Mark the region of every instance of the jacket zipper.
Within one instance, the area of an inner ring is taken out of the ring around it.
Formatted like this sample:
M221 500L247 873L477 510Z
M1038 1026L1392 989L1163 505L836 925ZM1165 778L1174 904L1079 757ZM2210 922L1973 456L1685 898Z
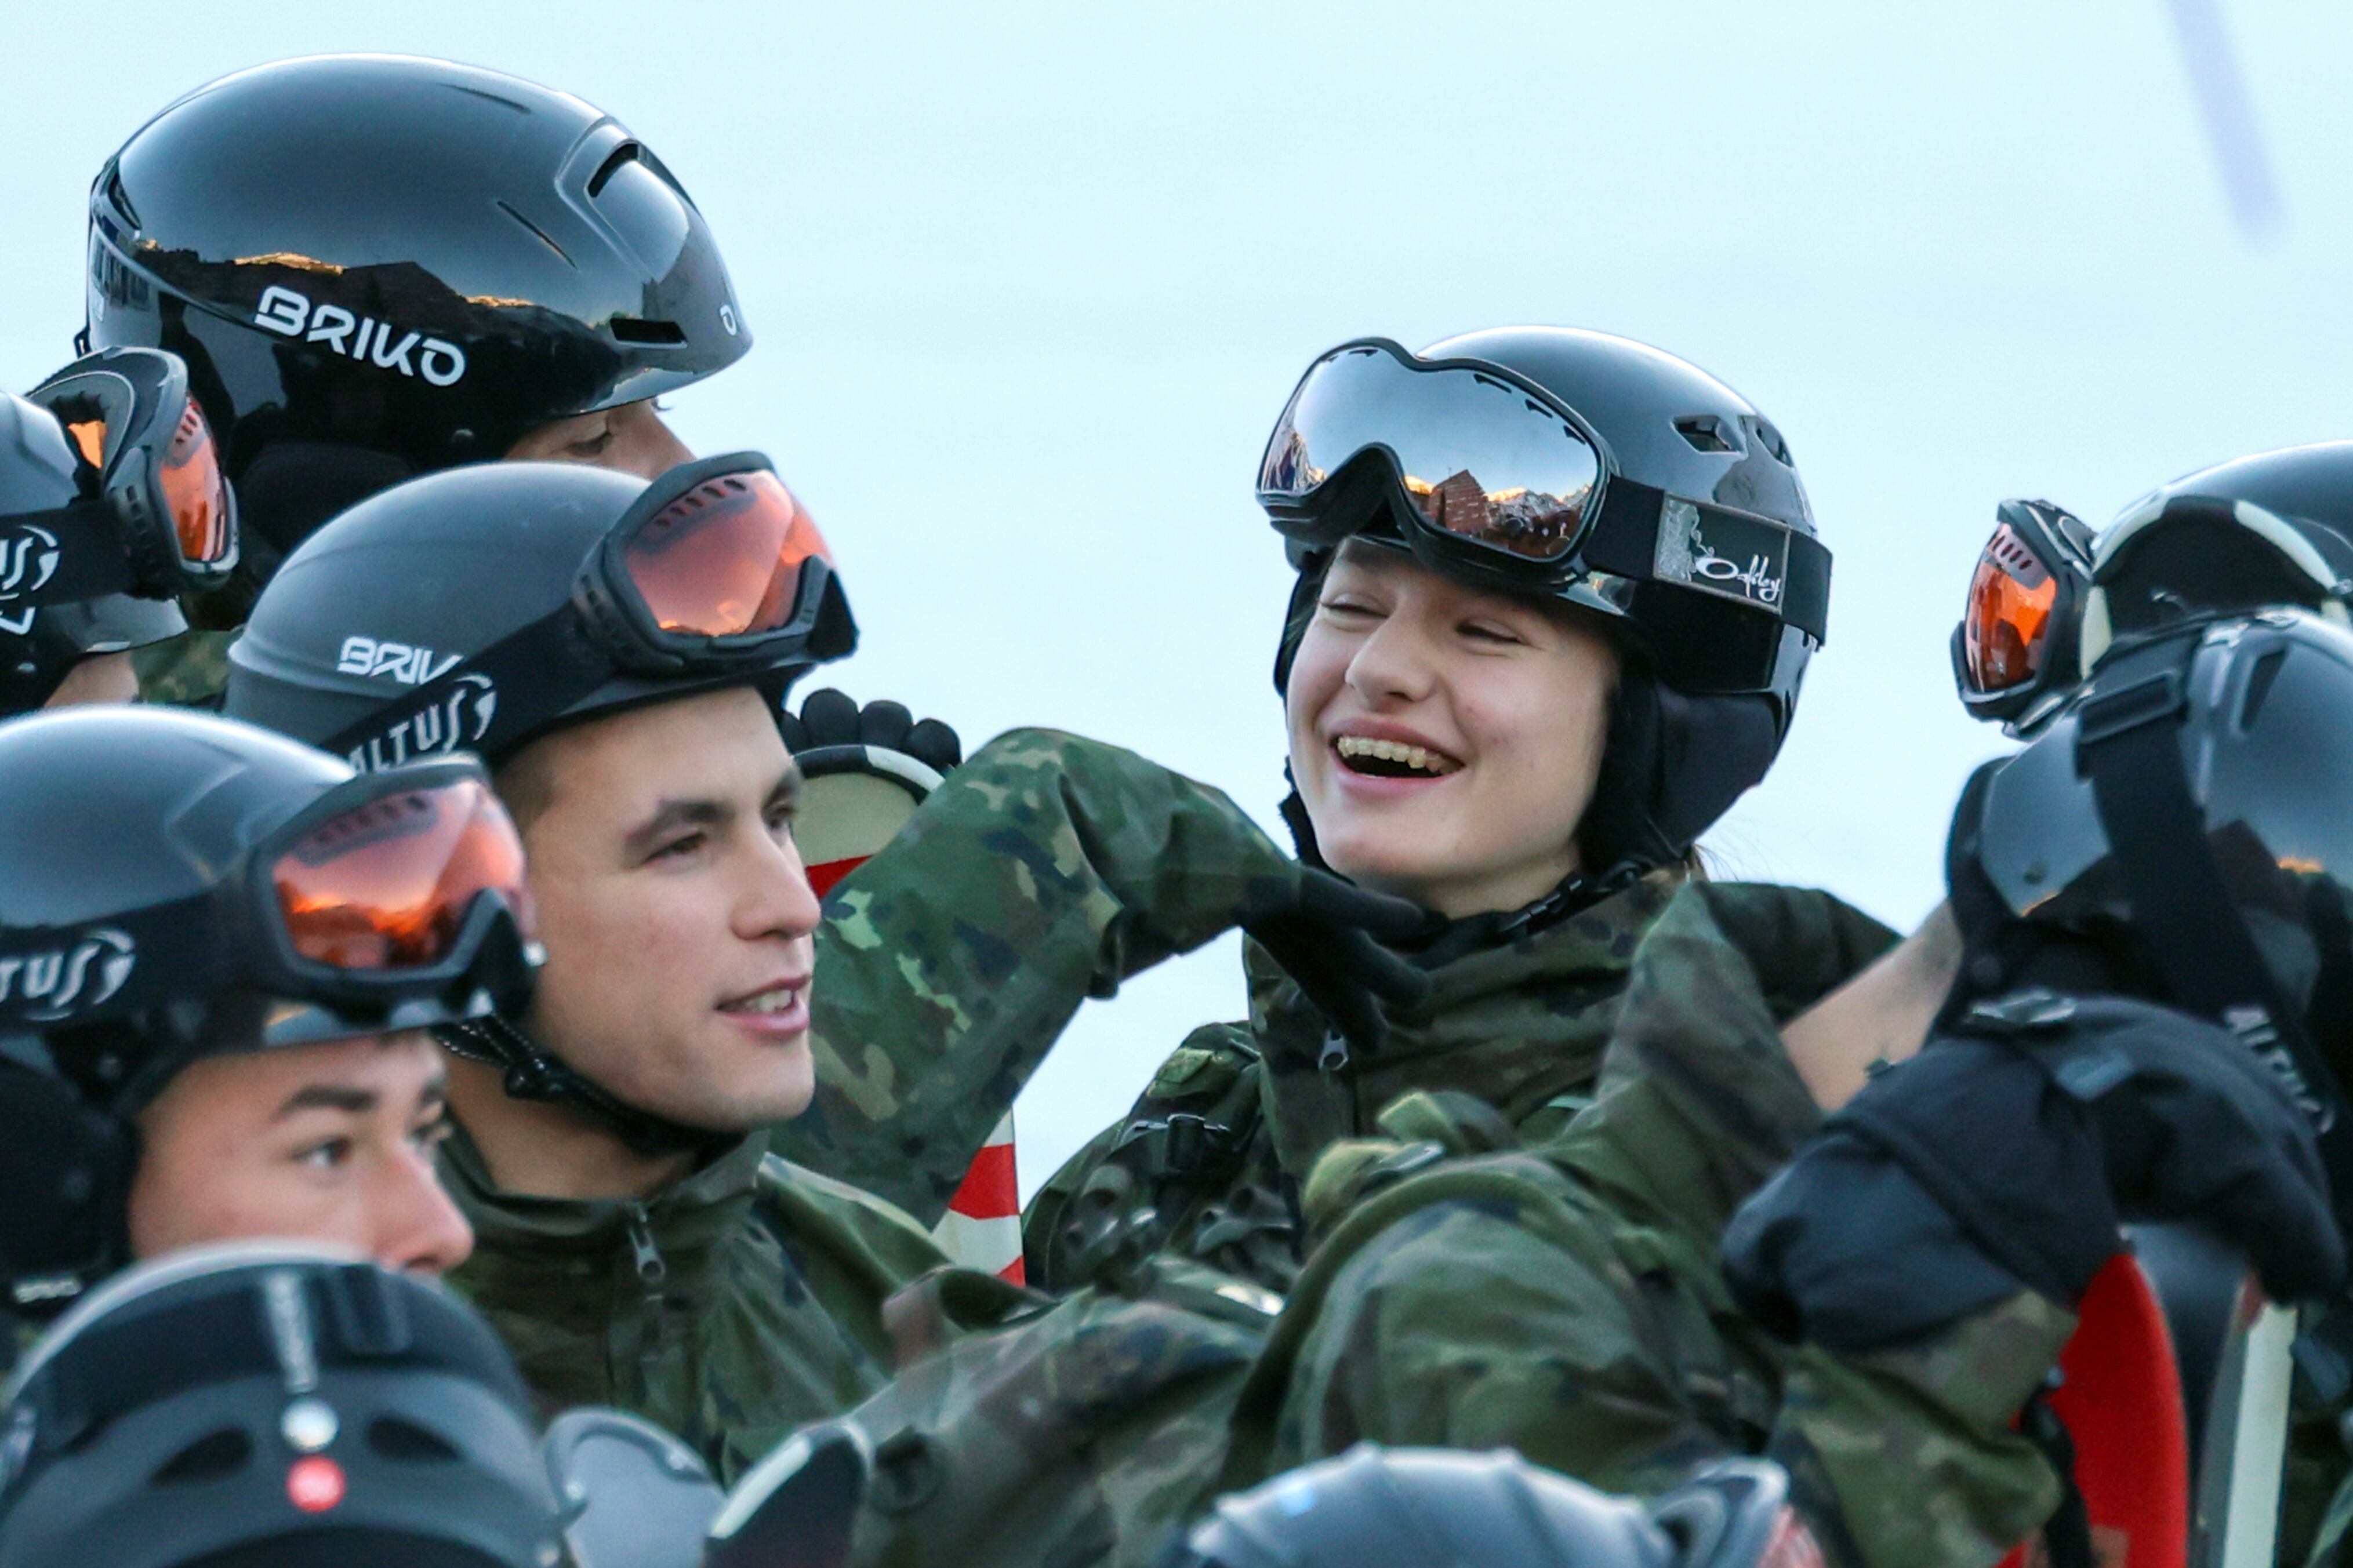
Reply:
M638 1373L644 1394L650 1396L654 1373L659 1359L663 1304L662 1289L669 1269L653 1236L649 1208L643 1202L632 1201L626 1205L628 1238L632 1250L634 1265L642 1290L642 1319L638 1338Z

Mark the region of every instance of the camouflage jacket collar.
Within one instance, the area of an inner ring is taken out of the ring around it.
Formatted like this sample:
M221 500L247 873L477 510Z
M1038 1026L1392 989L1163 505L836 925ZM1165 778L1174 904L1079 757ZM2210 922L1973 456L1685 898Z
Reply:
M441 1169L446 1185L476 1232L475 1265L495 1267L499 1259L513 1258L528 1266L556 1257L568 1258L637 1254L639 1262L659 1257L671 1289L693 1290L696 1274L715 1268L721 1243L749 1221L766 1145L765 1136L749 1136L699 1170L644 1200L549 1198L509 1192L495 1185L479 1148L461 1128L455 1128L442 1148Z
M1641 937L1683 880L1679 870L1654 873L1576 915L1434 966L1427 1004L1388 1014L1389 1037L1380 1052L1328 1072L1316 1067L1327 1031L1322 1016L1261 950L1248 950L1253 1034L1265 1059L1264 1106L1282 1168L1302 1179L1317 1153L1333 1141L1370 1131L1379 1109L1408 1091L1459 1090L1479 1097L1519 1122L1560 1097L1587 1091L1595 1079L1622 987Z

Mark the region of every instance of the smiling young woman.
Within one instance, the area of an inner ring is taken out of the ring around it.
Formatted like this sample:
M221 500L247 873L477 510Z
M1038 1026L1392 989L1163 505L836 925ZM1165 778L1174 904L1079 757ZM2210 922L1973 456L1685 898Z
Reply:
M1806 664L1822 641L1830 564L1787 446L1775 426L1733 390L1680 358L1620 337L1563 328L1512 328L1468 334L1415 354L1380 339L1345 344L1314 362L1275 425L1259 476L1259 496L1299 574L1276 664L1295 792L1284 807L1304 859L1431 911L1411 955L1431 979L1426 1005L1388 1007L1386 1045L1352 1054L1266 952L1250 947L1251 1020L1196 1030L1131 1111L1048 1184L1027 1216L1030 1279L1064 1286L1091 1277L1109 1213L1132 1215L1138 1189L1154 1197L1153 1242L1284 1290L1299 1270L1310 1167L1333 1145L1381 1131L1401 1096L1465 1094L1493 1107L1524 1141L1548 1136L1589 1100L1638 943L1688 876L1695 839L1767 771L1788 731ZM1813 933L1830 958L1792 989L1800 1006L1893 936L1824 894L1764 888L1743 892L1773 929Z

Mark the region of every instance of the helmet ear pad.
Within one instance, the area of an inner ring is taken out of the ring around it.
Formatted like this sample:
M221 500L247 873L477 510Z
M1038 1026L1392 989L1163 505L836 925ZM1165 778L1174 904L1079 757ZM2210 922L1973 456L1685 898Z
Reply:
M1589 874L1604 874L1627 864L1644 868L1678 862L1741 795L1763 779L1778 752L1782 727L1778 703L1762 695L1691 696L1663 684L1641 657L1627 657L1623 664L1599 773L1579 833L1581 857Z
M283 558L328 520L360 501L416 474L411 463L393 453L351 444L285 440L268 445L237 477L237 494L243 517Z
M128 1262L128 1195L137 1155L137 1137L131 1124L92 1110L69 1084L47 1073L0 1065L0 1122L8 1131L0 1141L0 1189L13 1197L0 1215L0 1277L24 1288L56 1281L57 1294L0 1303L29 1317L69 1306L79 1289Z

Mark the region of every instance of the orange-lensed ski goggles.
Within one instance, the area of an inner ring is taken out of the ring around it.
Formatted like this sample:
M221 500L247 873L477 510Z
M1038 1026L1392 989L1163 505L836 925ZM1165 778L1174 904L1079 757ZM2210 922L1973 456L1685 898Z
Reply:
M617 676L681 680L798 668L845 656L856 647L856 629L824 539L763 454L737 453L683 465L652 483L587 556L568 600L322 743L364 771L440 751L471 750L495 760Z
M469 758L423 763L344 781L263 837L209 889L189 898L68 929L0 931L0 1026L77 1024L244 992L267 999L260 1042L268 1047L448 1022L525 1005L537 962L521 840L480 765Z
M238 540L235 506L215 443L177 356L147 348L116 348L85 357L47 379L25 396L57 417L88 469L84 498L56 510L0 516L0 542L18 544L0 560L0 602L34 605L80 602L119 593L164 599L218 584L237 563Z
M2077 641L2084 599L2091 581L2092 531L2081 519L2048 501L2011 499L1998 504L1996 526L1973 573L1962 619L1951 637L1951 654L1958 695L1973 717L2023 727L2059 707L2080 681Z

